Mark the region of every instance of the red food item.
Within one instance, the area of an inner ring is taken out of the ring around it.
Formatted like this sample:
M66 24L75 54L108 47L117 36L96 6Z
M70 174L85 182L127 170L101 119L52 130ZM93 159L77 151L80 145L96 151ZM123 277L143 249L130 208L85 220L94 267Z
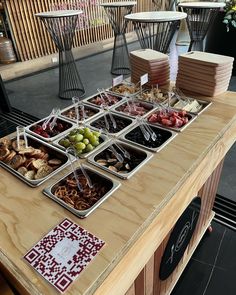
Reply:
M165 126L180 128L181 127L188 123L189 119L187 114L185 110L178 111L172 110L168 112L167 110L165 111L158 111L152 114L148 119L149 122L154 123L159 123Z

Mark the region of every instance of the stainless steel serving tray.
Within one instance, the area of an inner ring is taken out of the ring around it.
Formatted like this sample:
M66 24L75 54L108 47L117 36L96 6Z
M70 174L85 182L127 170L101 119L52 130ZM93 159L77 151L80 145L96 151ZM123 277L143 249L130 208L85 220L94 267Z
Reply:
M127 113L117 110L123 105L128 103L126 101L122 101L121 103L111 109L112 112L123 115L123 116L127 116L132 118L136 118L137 116L138 115L134 115L129 113ZM149 114L156 108L153 103L139 99L138 99L135 97L133 101L135 102L139 102L150 107L150 110L140 117L148 116L147 115ZM130 101L131 106L132 105L132 101Z
M93 95L88 97L88 98L83 99L83 103L84 102L87 104L101 109L101 105L97 105L97 104L91 102L92 99L96 97L99 97L100 95L100 93L97 93ZM109 109L115 106L116 105L118 105L123 99L124 101L124 97L123 96L116 93L113 93L109 92L109 94L118 98L119 100L118 102L110 106L107 106L108 110Z
M95 113L95 114L85 119L84 122L88 122L89 120L93 119L97 116L102 112L102 109L91 104L87 104L85 103L83 104L85 108L88 108L94 111ZM59 117L72 122L75 124L77 123L76 120L76 119L71 118L67 117L64 113L74 108L74 105L71 105L65 108L60 111ZM84 121L80 120L79 119L79 124L80 124Z
M68 205L62 200L55 196L52 191L54 187L65 179L70 175L73 173L69 173L58 181L53 184L49 187L43 190L43 193L50 198L58 203L77 216L81 218L85 218L86 217L90 214L100 205L116 190L118 189L121 184L121 183L93 169L86 165L83 165L86 170L94 173L105 180L111 182L111 189L100 199L91 207L89 209L83 210L78 210Z
M146 99L145 99L141 96L141 92L139 92L136 96L136 98L142 101L143 101L147 102L152 103L152 99L150 97L150 100ZM168 98L166 97L162 100L164 101L159 101L158 99L157 103L160 103L164 105L164 104L168 104L167 103ZM152 90L151 89L147 89L143 88L145 89L142 91L143 94L148 93Z
M49 118L49 116L47 117L42 119L32 124L25 127L25 131L33 136L38 138L49 143L53 141L75 128L76 124L75 124L69 120L59 117L58 116L58 120L59 120L71 125L71 127L70 127L64 131L55 136L48 138L46 138L32 131L31 128L36 125L40 125L43 124L44 121Z
M29 146L37 147L41 146L45 146L49 152L52 151L53 156L50 158L54 158L58 157L61 160L63 160L64 164L63 164L48 175L46 177L39 179L35 180L31 180L26 178L21 174L2 161L0 161L0 166L7 170L12 174L27 184L32 187L36 187L40 185L62 170L70 163L68 157L59 149L39 139L34 137L29 134L26 134L29 144ZM8 138L12 139L17 139L15 138L17 137L13 136ZM73 158L72 156L72 161L75 160L74 156ZM31 143L36 143L36 146L35 146Z
M196 115L199 115L207 109L212 103L211 101L199 100L201 99L195 99L203 106L202 109L198 112L194 112L190 111L189 113ZM174 104L178 102L178 99L174 97L173 97L170 102L171 107L174 107ZM182 110L180 109L179 109L177 110Z
M149 123L148 119L151 115L157 111L157 109L156 109L151 112L151 113L146 116L145 117L145 121L149 124L153 126L163 127L161 128L172 130L177 132L181 132L191 124L197 117L195 114L188 112L186 112L188 116L189 120L188 123L183 126L179 128L175 127L165 126L157 122L158 123L150 122ZM180 111L180 110L172 108L173 111Z
M134 124L135 120L133 118L119 114L115 113L116 112L111 112L114 117L115 120L117 116L118 117L125 120L129 120L130 122L130 124L126 126L126 127L119 131L115 133L108 132L109 134L114 136L118 136L124 132L128 129ZM104 113L100 115L93 120L89 121L88 124L91 128L98 130L100 129L98 128L93 126L92 124L101 118L105 115L109 117L109 115L105 113Z
M116 87L123 86L121 85L128 86L133 86L131 82L122 81L124 82L117 85L114 87L112 86L106 89L109 92L113 94L118 95L124 97L125 97L127 96L123 93L117 92L113 89ZM141 90L138 90L133 93L129 93L128 96L129 97L133 97L137 95L140 91Z
M96 147L92 151L85 153L80 154L79 157L82 158L86 158L96 151L100 149L103 146L110 140L106 135L102 134L101 133L100 137L102 140L102 142ZM69 134L69 132L58 138L54 141L52 143L54 146L61 150L65 153L66 149L66 148L59 144L59 141L62 139L66 138ZM95 130L95 128L91 128L91 130ZM76 128L74 129L79 129L80 127Z
M153 157L153 154L144 150L127 143L120 141L117 140L116 142L126 149L131 155L132 153L132 151L136 153L143 154L147 157L138 165L131 171L127 173L119 173L112 170L96 162L95 158L100 154L107 149L108 149L111 144L111 142L98 151L88 158L88 161L94 165L114 175L123 179L128 179L132 176L146 163Z
M135 124L134 126L122 134L119 138L121 140L127 142L131 144L139 147L145 150L148 150L152 152L158 152L162 149L176 137L178 133L177 133L173 131L162 127L149 124L149 125L155 129L163 130L170 133L170 137L162 144L158 147L154 148L145 146L136 142L133 141L126 138L126 135L136 128L139 127L139 124Z

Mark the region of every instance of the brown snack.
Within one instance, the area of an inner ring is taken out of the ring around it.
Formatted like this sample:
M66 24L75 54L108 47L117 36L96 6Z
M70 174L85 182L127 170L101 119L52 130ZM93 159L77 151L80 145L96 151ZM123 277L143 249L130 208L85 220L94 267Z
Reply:
M48 164L54 166L56 165L57 166L62 164L62 161L60 159L54 158L50 160L49 159Z
M24 163L26 159L23 156L19 155L15 155L9 162L8 164L11 168L16 169L17 169Z
M12 147L15 151L19 151L25 148L25 141L21 139L19 141L19 147L18 149L17 140L14 140L12 143Z
M35 171L31 170L27 171L29 172L25 172L27 173L23 176L26 178L30 180L33 180L35 177Z
M40 167L37 172L35 176L35 179L38 179L43 178L50 174L53 170L53 168L47 165L44 165Z
M4 146L0 148L0 160L4 160L10 153L9 149L5 146Z
M32 167L36 169L37 170L41 167L47 165L47 161L41 159L37 159L37 160L32 161Z
M41 159L44 160L48 161L49 157L49 154L48 153L44 153L44 155L42 152L42 156Z
M28 158L24 164L24 165L28 170L34 160L36 159L34 158L29 158L29 160Z
M34 149L34 150L30 155L31 157L40 158L41 158L42 154L42 151L39 149Z
M11 144L11 140L9 138L5 137L4 137L0 139L0 146L4 146L9 147Z
M18 168L17 171L18 172L22 175L24 176L28 171L28 169L26 167L22 166Z
M34 152L34 148L32 147L27 147L29 148L24 148L19 151L19 154L23 155L28 154L32 154Z
M4 162L8 164L16 154L16 153L13 149L8 156L4 159Z

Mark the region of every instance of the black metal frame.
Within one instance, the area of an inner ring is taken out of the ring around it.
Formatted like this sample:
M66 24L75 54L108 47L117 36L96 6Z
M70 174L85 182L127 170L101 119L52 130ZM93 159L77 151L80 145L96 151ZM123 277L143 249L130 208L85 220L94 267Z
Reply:
M73 16L48 17L40 17L45 26L50 34L55 44L59 51L59 92L58 96L62 99L70 99L74 96L81 97L85 94L85 90L80 77L73 55L71 51L77 23L78 15L71 15Z
M134 5L133 4L128 6L104 6L105 11L108 17L113 29L114 33L114 41L112 61L111 69L111 73L115 75L130 74L130 69L129 56L125 33L127 26L127 20L125 20L124 16L131 13Z
M7 93L5 87L4 83L0 74L0 113L12 112L11 111L11 107Z
M220 8L198 8L186 7L182 7L182 10L187 13L187 24L189 31L191 41L189 46L188 51L195 50L204 51L204 40L209 29L213 23L218 13L219 9Z
M174 35L180 21L178 20L171 20L173 21L155 22L149 22L133 21L134 28L135 30L142 49L150 48L159 51L163 53L167 53L170 43Z

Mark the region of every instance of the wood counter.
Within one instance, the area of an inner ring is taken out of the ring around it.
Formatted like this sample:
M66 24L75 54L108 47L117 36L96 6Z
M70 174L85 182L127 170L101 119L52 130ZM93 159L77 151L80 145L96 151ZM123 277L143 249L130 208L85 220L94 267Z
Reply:
M213 216L212 207L219 178L223 158L236 139L236 93L228 92L215 99L212 105L160 152L158 153L129 180L121 181L121 187L90 215L85 219L78 218L42 194L42 189L66 174L66 170L58 174L38 188L31 188L0 167L0 229L1 233L0 246L0 261L2 269L10 277L22 294L57 294L59 293L25 262L22 257L30 248L63 219L67 217L106 242L105 246L71 286L65 294L81 294L112 295L137 294L169 294L208 226ZM192 199L197 195L201 196L204 210L200 213L200 217L193 237L179 265L167 281L157 281L160 259L169 234L176 222Z

